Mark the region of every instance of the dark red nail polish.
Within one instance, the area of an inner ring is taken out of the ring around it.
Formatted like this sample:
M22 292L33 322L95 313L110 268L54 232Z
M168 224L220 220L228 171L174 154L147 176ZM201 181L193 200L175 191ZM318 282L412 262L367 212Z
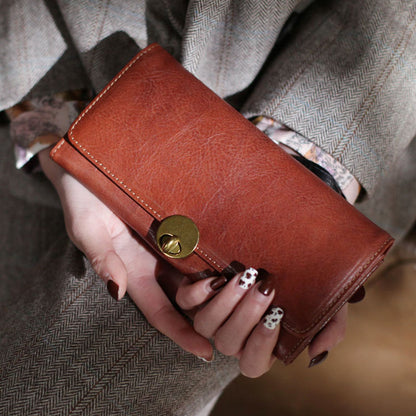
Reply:
M219 276L221 277L218 277L214 280L211 282L210 286L213 291L217 290L224 286L227 282L227 279L223 276Z
M357 303L363 300L366 294L364 286L360 286L357 290L350 298L348 301L350 303Z
M107 289L110 295L116 300L118 300L118 296L119 286L112 280L108 280L107 285Z
M319 364L323 362L328 356L328 351L324 351L312 359L309 364L308 368L310 368Z
M266 280L262 280L262 281L258 287L258 291L264 295L264 296L268 296L272 293L273 289L273 284L271 280L269 279L264 279Z

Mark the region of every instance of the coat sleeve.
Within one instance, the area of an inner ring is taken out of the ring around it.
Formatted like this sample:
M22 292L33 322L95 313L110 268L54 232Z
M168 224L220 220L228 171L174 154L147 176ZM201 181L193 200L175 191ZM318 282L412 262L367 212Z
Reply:
M338 1L319 1L308 9L297 23L292 34L280 48L273 53L243 109L244 116L266 115L282 123L313 141L345 166L361 183L369 195L372 195L384 171L389 169L409 145L416 132L416 1L401 0L393 2L381 0L365 0L358 2L354 0Z
M89 86L83 67L75 50L63 36L64 24L59 15L54 15L54 11L59 10L55 1L29 0L4 0L0 6L0 111L11 107L24 99L76 89L84 88Z

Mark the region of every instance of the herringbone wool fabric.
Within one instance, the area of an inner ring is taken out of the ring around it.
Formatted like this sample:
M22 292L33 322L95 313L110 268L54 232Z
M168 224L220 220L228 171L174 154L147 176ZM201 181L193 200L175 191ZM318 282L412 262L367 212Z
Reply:
M288 126L316 143L346 166L359 180L367 191L367 199L358 205L368 216L397 237L401 237L415 220L416 204L416 75L416 0L317 0L301 16L283 43L276 41L284 24L300 1L290 0L272 2L244 0L3 0L0 5L0 109L10 106L23 98L87 86L99 91L134 54L151 42L158 42L212 89L235 105L247 116L265 114ZM236 361L219 356L210 366L185 353L149 326L130 300L112 301L89 265L66 237L59 201L51 186L41 174L29 176L14 169L12 152L6 130L2 128L0 154L0 242L0 310L2 317L0 328L0 415L196 415L207 410L217 395L237 373Z
M129 298L116 303L108 294L104 285L81 254L68 239L65 232L61 211L53 207L53 196L46 204L42 199L29 203L13 190L16 185L27 195L41 188L45 194L54 191L40 175L30 176L16 170L10 157L11 146L0 147L0 193L2 197L0 207L1 250L0 255L0 383L0 415L197 415L239 372L235 360L217 354L213 363L207 364L181 349L149 325ZM0 130L0 140L8 141L6 127Z
M247 115L266 114L277 120L283 120L287 125L315 142L349 169L371 194L383 170L389 169L414 138L416 129L416 81L415 68L416 46L416 2L406 0L398 1L385 1L363 0L352 7L351 2L321 2L311 7L302 20L304 24L303 31L292 37L288 45L271 63L259 83L254 94L243 107ZM269 87L273 79L273 89Z
M416 82L415 78L416 46L416 0L345 0L316 0L302 15L283 45L276 46L275 42L287 18L302 1L288 0L278 2L222 0L153 0L94 0L73 2L68 0L4 0L1 5L0 68L0 109L16 103L33 87L31 94L36 95L76 88L88 85L99 91L137 51L152 42L158 42L215 91L241 109L245 116L263 114L272 117L316 143L339 161L358 178L370 198L357 206L397 238L402 237L415 219L416 205L416 190L402 185L413 181L414 169L403 169L402 161L411 159L413 152L411 143L416 134ZM31 18L34 8L40 23ZM392 205L390 195L394 192L397 197Z

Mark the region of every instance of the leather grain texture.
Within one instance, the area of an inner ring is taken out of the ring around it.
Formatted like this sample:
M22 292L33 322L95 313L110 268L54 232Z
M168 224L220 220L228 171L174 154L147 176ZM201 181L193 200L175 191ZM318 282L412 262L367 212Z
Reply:
M286 313L275 353L285 364L293 361L296 357L379 265L393 242L392 238L360 213L298 162L288 155L241 115L193 76L156 43L144 49L115 77L74 122L68 133L51 152L51 157L82 182L154 248L154 227L165 217L176 214L188 216L197 224L201 238L196 250L188 259L168 260L184 273L196 278L233 269L230 265L237 264L266 270L274 282L276 293L273 303L282 307Z

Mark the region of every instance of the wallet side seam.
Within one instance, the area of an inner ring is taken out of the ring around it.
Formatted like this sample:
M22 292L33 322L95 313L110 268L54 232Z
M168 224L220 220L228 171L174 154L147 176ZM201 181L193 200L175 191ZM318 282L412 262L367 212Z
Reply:
M284 326L291 331L297 334L301 335L305 334L314 328L314 327L328 312L339 300L352 285L361 279L358 278L361 277L368 268L368 267L383 251L387 245L393 241L392 238L387 238L374 254L369 258L365 264L360 266L358 270L338 294L336 298L332 299L330 303L327 306L321 313L313 322L310 326L301 331L294 328L287 323L286 322ZM361 280L359 283L361 284Z
M335 298L324 312L320 316L315 322L319 321L338 300L351 287L353 283L357 281L357 275L362 274L368 267L371 262L386 249L386 247L393 243L394 240L391 238L387 238L384 242L374 254L366 263L365 265L361 266L359 270L355 275L351 281L346 285L336 299ZM302 349L311 342L311 338L308 336L304 336L298 339L300 340L292 347L292 349L282 356L280 356L282 360L285 364L289 364L297 357L299 349L304 350ZM302 335L313 328L312 324L307 330L300 332L295 330L291 330L296 334ZM345 305L346 301L339 305L338 309L335 313ZM291 329L290 325L286 324L282 326L287 329ZM322 328L326 325L331 318L330 318L325 322L323 323Z

